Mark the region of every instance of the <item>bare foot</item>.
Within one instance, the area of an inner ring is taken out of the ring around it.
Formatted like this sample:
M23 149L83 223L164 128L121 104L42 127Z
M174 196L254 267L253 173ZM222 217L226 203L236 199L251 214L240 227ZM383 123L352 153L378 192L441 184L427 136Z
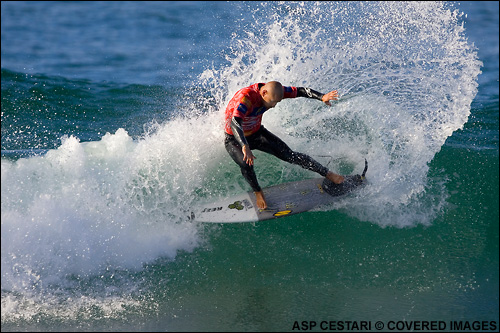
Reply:
M256 200L257 206L259 209L265 209L267 208L267 204L266 202L262 191L258 191L260 192L254 192L256 196Z
M327 172L326 178L330 180L331 181L336 184L340 184L344 181L344 177L340 175L334 173L330 171Z

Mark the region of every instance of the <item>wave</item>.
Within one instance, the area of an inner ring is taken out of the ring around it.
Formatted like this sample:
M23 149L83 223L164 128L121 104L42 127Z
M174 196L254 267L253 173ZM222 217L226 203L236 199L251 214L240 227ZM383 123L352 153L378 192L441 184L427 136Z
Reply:
M164 121L174 116L157 107L164 98L168 99L177 96L169 90L157 85L124 84L111 82L97 82L86 79L70 79L66 77L42 74L29 74L17 72L2 68L1 72L2 82L2 153L13 150L56 149L61 143L61 137L73 135L83 141L97 141L107 132L114 132L119 128L123 128L135 138L142 134L145 120Z
M467 41L459 13L440 2L307 3L241 5L252 19L239 21L230 48L223 51L227 63L204 71L188 97L192 107L182 106L182 112L168 106L161 111L168 116L157 122L140 122L141 135L131 135L128 126L96 125L95 130L106 134L85 141L69 131L57 137L63 143L44 154L30 157L2 158L2 214L2 290L28 295L45 293L48 284L64 285L68 276L86 277L110 270L140 270L143 264L159 257L174 258L179 251L191 251L203 242L202 227L187 220L188 210L198 202L248 190L248 186L223 148L222 120L225 105L237 90L252 83L279 79L284 85L307 86L322 91L339 90L341 98L329 108L316 101L301 99L283 101L264 115L264 125L295 149L316 157L338 173L360 173L365 157L369 162L368 185L356 195L326 208L340 210L353 217L382 226L408 227L431 224L446 203L446 176L428 178L429 164L449 136L467 121L476 91L481 64L474 48ZM257 151L257 174L262 186L314 176L308 171L293 167ZM2 309L16 309L11 298L2 295ZM2 148L4 144L4 114L2 110ZM14 147L6 150L48 147ZM2 96L4 91L4 73L2 69ZM118 108L115 100L109 108Z

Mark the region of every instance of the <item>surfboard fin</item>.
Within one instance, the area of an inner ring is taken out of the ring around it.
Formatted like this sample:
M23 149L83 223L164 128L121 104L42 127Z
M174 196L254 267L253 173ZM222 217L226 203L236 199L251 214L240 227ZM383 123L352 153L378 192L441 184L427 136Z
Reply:
M363 181L365 178L366 173L368 168L368 163L365 157L365 167L363 171L361 177Z

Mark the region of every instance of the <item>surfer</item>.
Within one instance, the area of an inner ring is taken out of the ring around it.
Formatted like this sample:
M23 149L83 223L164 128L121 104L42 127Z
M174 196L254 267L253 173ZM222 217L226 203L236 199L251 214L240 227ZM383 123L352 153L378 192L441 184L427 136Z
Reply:
M330 100L338 100L338 94L336 90L323 94L312 89L303 87L283 86L280 82L271 81L266 83L257 83L239 90L229 102L225 112L225 147L232 159L240 166L242 175L250 185L256 196L256 201L258 209L266 209L267 205L263 192L257 180L253 166L255 157L252 152L253 149L261 150L289 163L296 164L306 169L316 172L336 184L344 182L344 177L334 173L307 155L293 151L279 138L263 127L261 123L263 113L274 106L283 99L301 97L317 99L330 106Z

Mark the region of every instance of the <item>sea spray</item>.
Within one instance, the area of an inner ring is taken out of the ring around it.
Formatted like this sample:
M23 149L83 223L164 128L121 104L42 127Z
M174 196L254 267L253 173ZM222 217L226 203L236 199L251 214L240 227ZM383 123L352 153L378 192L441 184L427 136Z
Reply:
M467 42L459 12L439 2L398 3L386 2L350 3L299 2L283 4L266 3L261 6L241 5L253 16L240 19L241 28L233 36L233 42L226 55L229 64L220 68L207 69L199 78L217 99L219 113L238 89L253 83L279 79L284 85L307 86L326 92L337 88L341 98L330 108L314 101L300 99L283 101L264 115L263 122L267 128L278 135L294 149L314 155L330 155L338 162L331 165L336 172L361 172L364 157L369 160L368 185L355 199L349 198L328 209L343 209L353 216L384 226L390 225L402 227L430 223L442 207L446 196L442 181L430 184L427 176L428 165L449 136L464 125L470 113L470 105L477 91L477 80L481 64L478 60L475 48ZM279 166L271 166L256 162L257 175L262 183L268 183L263 170L269 168L284 169L282 162L265 160ZM421 207L425 195L436 196L431 206Z

